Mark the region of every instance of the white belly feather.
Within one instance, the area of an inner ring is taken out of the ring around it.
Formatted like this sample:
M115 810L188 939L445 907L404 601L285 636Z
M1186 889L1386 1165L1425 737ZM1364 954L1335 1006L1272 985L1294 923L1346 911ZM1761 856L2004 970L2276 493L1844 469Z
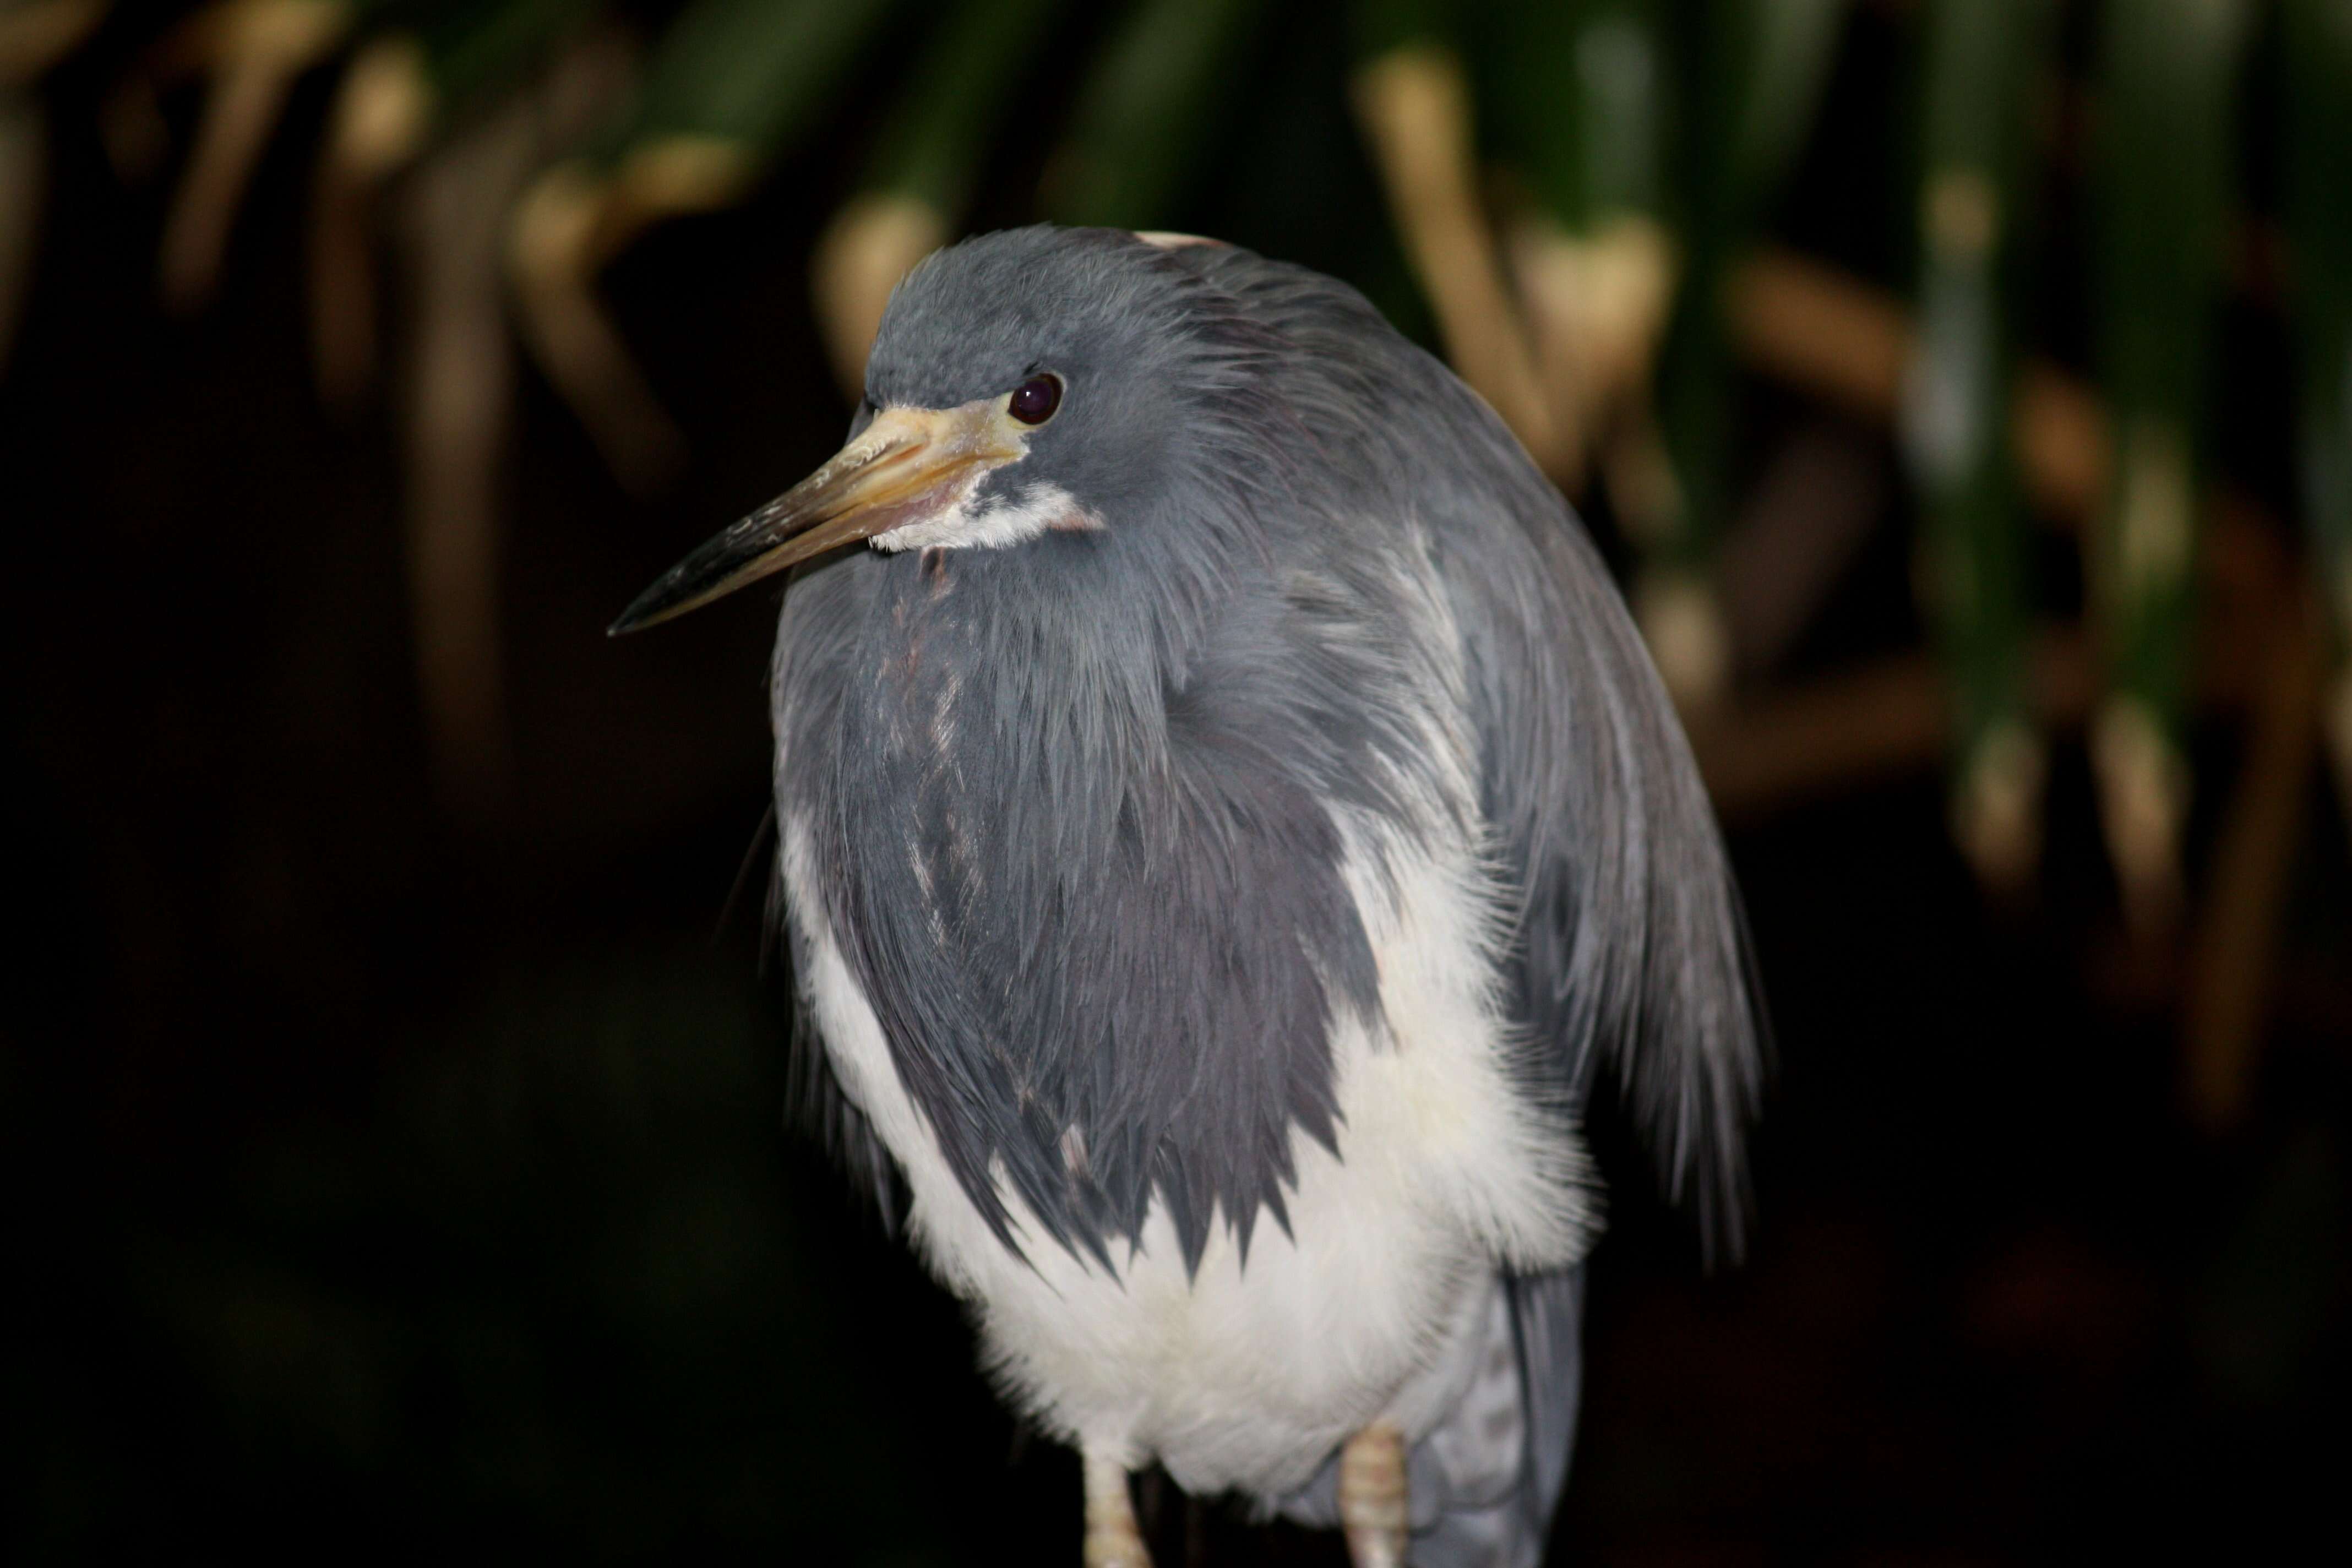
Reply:
M1171 1221L1155 1199L1139 1247L1112 1276L1045 1237L1009 1184L998 1184L1028 1261L1005 1249L971 1204L899 1079L874 1011L847 965L815 899L806 825L790 821L784 837L786 885L811 963L802 977L840 1083L906 1172L911 1236L931 1268L972 1306L992 1370L1010 1394L1058 1436L1135 1466L1157 1458L1187 1489L1279 1494L1304 1483L1340 1440L1383 1415L1418 1441L1467 1384L1498 1267L1558 1268L1583 1255L1594 1220L1581 1149L1559 1121L1533 1111L1512 1092L1511 1037L1493 991L1496 926L1483 868L1466 850L1452 865L1393 842L1381 877L1360 831L1349 833L1348 880L1372 944L1389 1038L1377 1040L1344 1014L1333 1039L1340 1158L1294 1131L1297 1190L1289 1202L1290 1233L1260 1222L1244 1269L1227 1226L1214 1230L1195 1277L1187 1278Z

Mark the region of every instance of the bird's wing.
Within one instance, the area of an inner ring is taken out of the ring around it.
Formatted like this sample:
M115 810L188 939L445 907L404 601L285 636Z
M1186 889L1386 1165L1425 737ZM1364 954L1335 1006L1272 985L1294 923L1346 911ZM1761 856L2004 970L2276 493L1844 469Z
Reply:
M777 829L772 844L766 917L770 938L782 945L791 965L794 1010L787 1080L787 1120L811 1131L841 1165L856 1191L871 1198L885 1225L895 1228L905 1209L902 1173L865 1113L843 1089L816 1023L805 978L813 973L810 937L793 912L784 882L784 813L793 806L780 788L776 800ZM815 567L795 571L770 673L772 718L777 737L779 781L789 754L823 750L825 737L838 729L843 668L853 653L855 628L870 611L857 574L835 572L814 583Z
M1759 1099L1768 1033L1741 905L1721 836L1683 730L1618 592L1582 527L1513 444L1486 455L1508 515L1496 517L1490 494L1433 498L1433 551L1459 618L1482 756L1484 808L1522 900L1508 979L1528 1027L1542 1042L1573 1107L1583 1106L1596 1062L1607 1062L1657 1160L1669 1194L1694 1199L1708 1245L1737 1253L1745 1206L1744 1137ZM1487 414L1477 444L1510 443L1498 422Z
M1717 826L1680 724L1616 587L1581 524L1498 418L1440 363L1394 332L1359 293L1329 279L1232 247L1199 246L1172 253L1181 264L1219 284L1291 349L1273 361L1309 440L1360 478L1357 514L1419 536L1457 621L1481 767L1481 805L1519 906L1506 984L1564 1106L1580 1115L1597 1062L1611 1064L1626 1104L1653 1147L1670 1195L1694 1198L1708 1245L1737 1252L1745 1201L1743 1140L1759 1097L1768 1035L1741 908Z

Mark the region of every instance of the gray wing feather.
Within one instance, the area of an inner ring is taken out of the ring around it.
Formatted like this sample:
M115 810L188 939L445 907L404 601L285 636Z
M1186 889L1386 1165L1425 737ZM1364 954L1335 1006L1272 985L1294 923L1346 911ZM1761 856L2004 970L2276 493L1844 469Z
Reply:
M1438 362L1392 331L1357 293L1329 279L1241 251L1203 247L1179 254L1235 294L1297 351L1283 363L1313 367L1287 401L1315 430L1315 443L1364 485L1359 510L1417 533L1451 599L1464 649L1483 769L1483 808L1521 903L1507 984L1551 1082L1535 1087L1580 1116L1597 1061L1610 1063L1675 1199L1694 1199L1711 1252L1738 1253L1745 1205L1743 1140L1759 1100L1768 1035L1739 902L1717 823L1681 726L1617 588L1580 523L1497 417Z
M1581 528L1549 497L1519 513L1547 570L1533 579L1502 583L1467 550L1454 553L1450 577L1470 646L1486 765L1486 805L1525 898L1513 985L1533 1034L1555 1046L1550 1058L1572 1108L1581 1113L1596 1060L1610 1063L1674 1199L1694 1201L1709 1253L1738 1255L1745 1215L1744 1138L1759 1101L1768 1037L1740 904L1719 832L1685 735L1620 597Z
M1582 526L1496 416L1431 357L1389 332L1352 290L1243 254L1207 254L1196 262L1257 303L1332 381L1378 410L1381 427L1413 433L1414 462L1402 468L1383 464L1376 447L1359 450L1364 471L1402 488L1459 626L1481 763L1482 810L1519 901L1506 983L1547 1081L1528 1086L1580 1118L1597 1063L1609 1063L1674 1199L1693 1199L1709 1253L1737 1255L1745 1215L1744 1138L1758 1109L1769 1040L1743 915L1722 839L1687 741L1620 595ZM1569 1463L1580 1396L1583 1266L1505 1281L1508 1334L1490 1332L1482 1370L1463 1400L1410 1457L1417 1568L1527 1568L1539 1561ZM1278 1508L1305 1523L1336 1524L1336 1461Z

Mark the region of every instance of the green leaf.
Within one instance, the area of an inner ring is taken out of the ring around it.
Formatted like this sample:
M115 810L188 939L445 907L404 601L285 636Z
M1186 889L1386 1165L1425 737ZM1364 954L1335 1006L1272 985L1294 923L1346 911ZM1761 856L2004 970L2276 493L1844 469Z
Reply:
M945 214L958 213L969 204L992 138L1003 120L1013 96L1025 82L1036 44L1047 26L1067 9L1066 0L975 0L954 10L926 47L898 99L892 118L870 162L865 182L867 188L916 196Z
M1230 99L1219 87L1234 79L1237 58L1255 34L1264 11L1263 0L1143 0L1116 33L1081 89L1070 132L1047 171L1045 207L1055 221L1146 229L1166 222L1198 164L1214 119Z

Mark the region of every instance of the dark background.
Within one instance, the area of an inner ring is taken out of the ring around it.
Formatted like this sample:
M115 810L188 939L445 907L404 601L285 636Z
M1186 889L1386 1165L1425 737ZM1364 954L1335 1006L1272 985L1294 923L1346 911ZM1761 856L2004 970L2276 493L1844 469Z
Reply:
M435 805L410 663L394 436L382 417L330 416L310 392L299 300L310 132L281 137L261 169L216 301L184 320L152 302L163 192L117 178L93 127L125 46L108 37L49 81L55 186L29 312L0 392L0 524L16 927L0 1044L0 1184L12 1264L0 1366L12 1557L366 1556L423 1550L891 1563L1074 1559L1080 1517L1074 1461L1018 1434L973 1371L961 1319L782 1118L787 982L761 960L759 882L723 912L764 805L766 594L616 645L601 627L659 568L829 452L845 419L809 324L803 258L855 168L861 121L848 112L744 209L656 231L608 274L617 314L694 447L685 479L654 502L627 500L560 403L529 376L506 477L504 630L518 777L505 813L467 826ZM1919 771L1734 822L1732 834L1781 1045L1757 1175L1760 1225L1747 1265L1707 1277L1687 1225L1651 1200L1636 1152L1604 1129L1616 1220L1594 1263L1588 1401L1557 1541L1568 1561L1980 1563L2193 1549L2238 1554L2341 1515L2352 1145L2352 889L2340 813L2313 812L2252 1115L2229 1137L2198 1135L2177 1109L2176 952L2124 931L2077 738L2058 747L2044 878L2030 900L1990 908L1948 843L1942 780ZM1423 331L1342 109L1266 124L1244 89L1184 225L1350 276ZM1890 23L1864 8L1774 233L1871 277L1896 277ZM1899 497L1796 658L1816 669L1916 640ZM2244 433L2224 461L2257 494L2285 487L2281 329L2255 314L2229 341ZM1339 1561L1337 1542L1245 1528L1146 1489L1164 1561ZM1743 391L1743 462L1836 416L1760 383ZM1043 149L1013 138L979 225L1019 219ZM2232 776L2240 736L2226 715L2197 733L2200 784ZM1344 54L1302 23L1286 68L1341 73ZM315 128L327 90L310 82L290 120ZM2191 868L2214 833L2200 804Z

